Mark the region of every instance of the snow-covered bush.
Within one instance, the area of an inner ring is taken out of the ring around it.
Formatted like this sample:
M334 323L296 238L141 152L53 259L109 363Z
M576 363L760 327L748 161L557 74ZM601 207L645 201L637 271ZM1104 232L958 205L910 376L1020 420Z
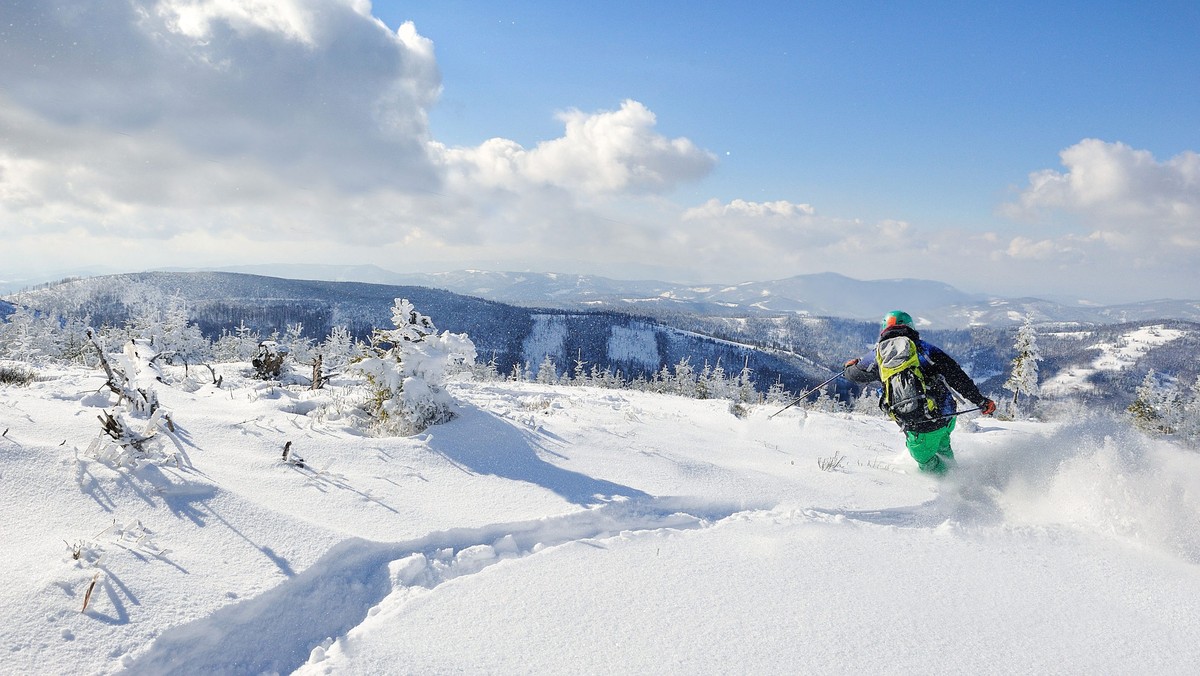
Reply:
M444 386L449 375L472 366L476 357L475 346L466 334L438 333L430 318L418 312L407 299L396 299L392 309L393 329L377 329L372 333L370 355L353 364L350 369L366 377L371 392L365 408L372 419L372 432L382 435L411 434L452 419L452 401Z
M149 344L149 340L137 339L128 342L121 354L107 356L100 340L91 330L88 335L99 354L100 362L107 376L106 386L118 397L117 405L99 415L102 433L89 444L86 455L114 468L137 468L143 461L158 462L167 460L175 456L164 452L157 435L160 429L172 429L173 425L168 411L160 406L155 388L156 384L163 382L162 372L157 362L159 355Z
M225 329L214 343L213 350L214 358L218 363L241 362L246 362L251 360L257 352L261 338L258 333L246 325L244 320L231 332Z
M325 370L332 372L341 371L352 362L363 356L362 345L354 339L348 328L341 326L334 326L325 340L315 347L314 351L321 356Z
M273 340L267 340L259 343L257 352L251 360L257 378L264 380L278 380L281 376L288 351L286 347Z
M46 316L38 314L25 308L19 307L4 321L0 321L0 357L30 363L42 362L53 355L53 342L58 334L57 328Z
M189 320L189 309L185 301L178 296L174 296L164 306L148 304L142 307L139 313L129 324L128 331L132 337L144 340L150 345L166 360L180 360L186 363L197 363L211 357L212 345L202 334L198 326Z

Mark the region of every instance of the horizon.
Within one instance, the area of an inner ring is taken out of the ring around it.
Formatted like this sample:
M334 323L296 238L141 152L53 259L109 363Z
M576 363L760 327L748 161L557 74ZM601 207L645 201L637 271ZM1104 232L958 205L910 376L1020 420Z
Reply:
M551 272L710 285L720 279L765 281L829 272L860 280L922 279L985 295L1074 297L1105 305L1185 298L1200 280L1200 101L1190 93L1200 73L1200 6L1180 1L1133 7L1117 3L1011 3L1002 7L880 7L838 4L709 4L687 10L625 2L586 6L337 0L274 0L249 7L174 0L78 3L69 9L22 0L0 7L0 112L0 235L6 243L5 276L33 276L49 269L215 267L312 261L428 273L468 269Z
M14 295L41 285L52 285L60 282L124 274L157 273L191 273L214 272L254 275L296 281L306 280L391 285L399 282L371 281L363 277L343 277L332 273L338 270L367 269L399 277L451 275L458 273L471 273L505 275L574 276L600 279L618 283L652 283L691 288L708 287L731 288L744 285L769 284L810 277L831 276L857 283L911 282L943 285L964 294L978 297L978 302L1034 300L1053 303L1068 308L1093 308L1098 309L1169 302L1198 303L1200 299L1181 297L1148 298L1136 301L1105 303L1059 294L1047 293L1007 296L988 294L960 288L942 280L923 278L884 278L866 279L853 277L834 271L803 273L784 278L731 281L684 282L649 278L623 278L592 274L555 271L462 269L427 272L401 272L370 263L331 264L282 262L276 263L202 267L174 266L121 270L74 269L64 270L38 277L11 279L0 278L0 296ZM291 267L304 276L291 277L281 272ZM270 269L279 267L279 273Z

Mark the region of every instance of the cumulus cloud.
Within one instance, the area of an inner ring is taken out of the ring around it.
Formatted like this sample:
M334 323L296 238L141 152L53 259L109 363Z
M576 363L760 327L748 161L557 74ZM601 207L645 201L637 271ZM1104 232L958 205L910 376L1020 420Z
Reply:
M456 182L514 191L531 187L549 186L587 195L662 192L706 175L716 163L715 155L696 146L686 138L669 139L656 131L656 116L639 101L625 100L618 110L588 114L574 109L558 116L565 126L564 135L528 149L511 140L494 138L476 147L447 148L435 143L434 148Z
M134 232L147 226L143 208L219 209L229 205L286 203L300 194L354 195L402 185L434 190L441 179L427 152L427 111L440 93L440 79L431 44L408 23L395 32L364 13L362 3L308 0L241 3L230 0L90 1L64 4L17 0L0 9L0 63L0 191L23 198L5 206L22 212L17 220L73 220L78 223L104 223Z
M1035 226L1040 231L1013 236L989 258L1019 265L1038 264L1031 274L1044 275L1055 271L1077 283L1086 280L1097 288L1118 289L1129 286L1128 274L1149 275L1161 280L1161 286L1179 288L1169 295L1187 296L1196 283L1196 255L1200 248L1200 154L1188 150L1162 162L1149 151L1136 149L1124 143L1086 139L1059 152L1064 171L1046 169L1030 173L1028 184L1013 201L1000 208L1000 214Z
M1098 230L1124 227L1151 228L1192 241L1200 223L1200 154L1188 150L1160 163L1149 151L1135 149L1123 143L1111 143L1095 139L1086 139L1060 152L1060 157L1066 172L1047 169L1030 174L1028 185L1014 202L1004 206L1003 214L1019 218L1035 218L1056 212L1070 214Z
M1060 272L1105 282L1103 271L1124 263L1151 271L1170 264L1184 282L1195 282L1195 252L1200 246L1200 156L1190 151L1164 161L1122 144L1086 140L1061 152L1064 170L1038 170L1004 214L1035 221L1034 231L1011 233L928 231L903 220L866 221L822 213L800 201L709 200L685 209L670 198L677 189L711 174L717 158L685 137L666 134L647 104L629 99L610 110L561 112L562 134L529 147L499 136L473 147L449 147L431 136L428 118L442 91L434 45L409 22L392 31L373 16L367 0L80 0L69 3L11 0L0 3L0 232L7 263L37 261L91 263L127 256L156 258L153 264L218 264L300 258L399 266L416 259L444 269L490 261L492 267L561 267L617 276L639 269L690 281L761 279L829 269L864 278L911 276L951 280Z
M530 148L500 137L474 147L447 147L431 137L427 118L442 89L433 43L408 22L393 31L372 16L366 0L83 0L71 4L15 0L0 7L0 234L83 232L97 238L152 238L160 242L187 241L187 233L237 233L259 241L303 240L406 245L440 257L483 247L531 252L644 245L662 233L620 219L621 201L646 201L711 172L715 157L686 138L662 135L655 114L640 101L624 101L616 110L562 112L563 135Z

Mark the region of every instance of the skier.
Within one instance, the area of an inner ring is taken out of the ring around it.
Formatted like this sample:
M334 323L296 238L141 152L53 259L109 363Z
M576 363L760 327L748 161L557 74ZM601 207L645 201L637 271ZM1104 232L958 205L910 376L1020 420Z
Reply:
M977 386L955 360L938 347L921 339L909 314L898 310L887 313L881 322L880 336L872 356L847 360L843 373L851 381L862 384L882 382L884 387L880 405L894 419L904 432L908 451L923 472L942 474L953 464L954 456L950 443L950 434L955 426L956 402L951 390L975 404L984 415L991 415L996 409L995 402L981 394Z

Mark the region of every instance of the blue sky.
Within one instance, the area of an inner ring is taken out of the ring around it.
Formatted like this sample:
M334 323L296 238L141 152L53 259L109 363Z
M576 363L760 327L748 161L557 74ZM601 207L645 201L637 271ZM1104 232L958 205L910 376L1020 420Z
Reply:
M1008 2L1004 3L746 2L648 3L647 2L374 2L375 13L392 26L408 19L436 43L445 91L430 120L436 136L454 144L476 144L499 134L528 146L562 133L552 113L563 108L608 109L631 97L656 112L663 134L685 136L718 155L719 165L709 178L686 189L703 198L818 201L832 211L864 217L921 217L946 226L964 220L995 223L988 205L1000 202L1033 170L1058 165L1057 152L1087 137L1121 141L1165 158L1200 146L1200 3Z
M292 262L368 263L403 272L477 268L591 273L612 277L726 283L831 271L862 279L911 277L940 280L974 292L1071 296L1100 302L1200 296L1200 8L1198 3L1006 3L700 2L696 3L366 2L359 0L270 0L251 4L206 0L84 0L65 6L15 0L0 8L0 224L15 274L88 266L126 268Z

